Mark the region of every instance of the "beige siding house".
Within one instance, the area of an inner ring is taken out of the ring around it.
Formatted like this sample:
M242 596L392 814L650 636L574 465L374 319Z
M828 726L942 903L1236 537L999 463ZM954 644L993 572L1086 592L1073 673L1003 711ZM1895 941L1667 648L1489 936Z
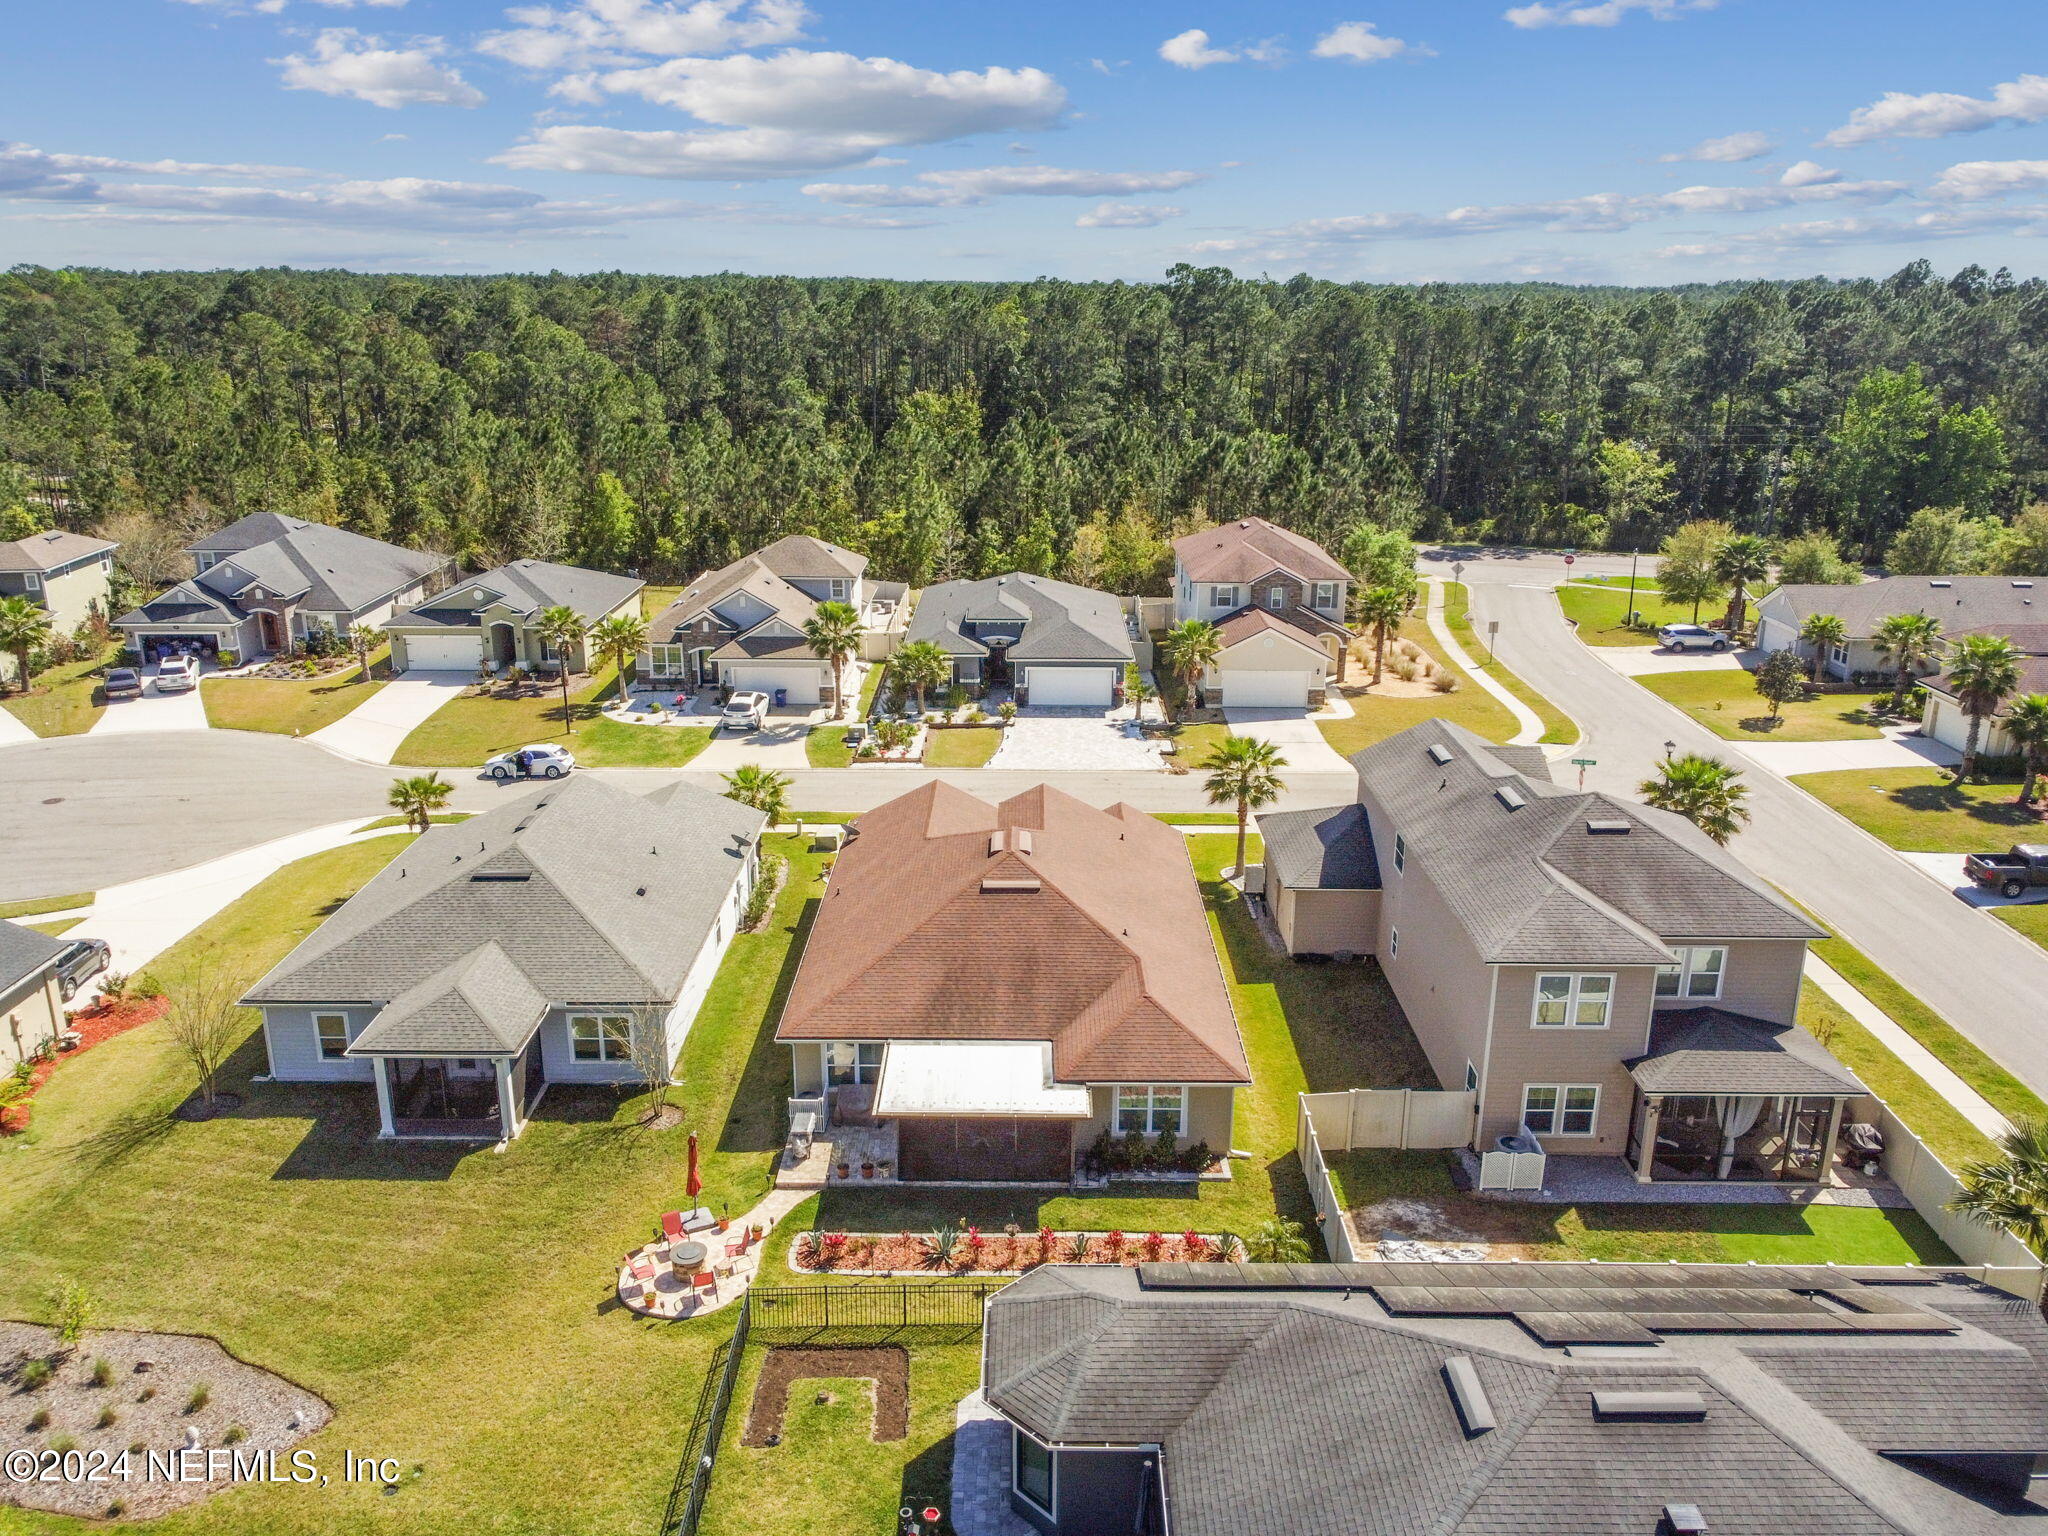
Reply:
M71 636L96 612L108 618L113 556L118 544L105 540L60 530L48 530L17 541L0 543L0 597L25 596L48 612L53 628L58 635ZM12 657L0 656L0 681L10 677L14 666Z
M0 1075L51 1047L65 1027L56 962L65 947L64 942L21 925L0 919Z
M1203 679L1204 702L1211 706L1286 708L1320 706L1331 681L1344 678L1350 637L1344 621L1351 574L1319 544L1256 516L1198 531L1175 540L1174 620L1198 619L1216 624L1222 632L1219 658Z

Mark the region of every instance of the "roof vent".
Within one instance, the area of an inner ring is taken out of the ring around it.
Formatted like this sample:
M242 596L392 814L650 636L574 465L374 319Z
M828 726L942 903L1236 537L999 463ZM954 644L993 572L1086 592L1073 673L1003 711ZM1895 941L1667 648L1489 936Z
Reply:
M1451 1394L1465 1425L1468 1435L1476 1435L1495 1429L1497 1422L1487 1395L1470 1358L1461 1355L1447 1358L1444 1364L1444 1375Z
M992 877L984 877L980 884L981 891L986 894L1035 893L1041 891L1041 881L1035 877Z
M1665 1521L1674 1536L1704 1536L1708 1529L1704 1515L1697 1504L1665 1504L1663 1511Z
M2012 587L2018 589L2030 589L2036 584L2031 580L2015 580L2010 583Z
M1588 835L1627 835L1631 830L1632 823L1622 819L1588 819L1585 824Z
M1934 588L1945 589L1952 587L1952 581L1945 579L1935 579L1930 581L1929 585Z
M1591 1394L1595 1418L1606 1419L1673 1421L1700 1421L1706 1419L1706 1402L1699 1393L1690 1391L1622 1391L1597 1389Z
M1033 852L1033 838L1032 829L1019 827L1012 831L1012 844L1015 851L1024 854L1029 854Z
M470 875L472 883L524 883L530 879L530 874L523 872L493 872L481 871Z
M1511 786L1503 784L1497 787L1494 792L1495 797L1510 813L1526 807L1527 802L1525 797Z
M1441 766L1451 761L1455 755L1449 747L1439 743L1428 747L1428 754L1432 760Z
M1005 850L1005 833L999 829L990 833L988 845L988 854L991 858Z

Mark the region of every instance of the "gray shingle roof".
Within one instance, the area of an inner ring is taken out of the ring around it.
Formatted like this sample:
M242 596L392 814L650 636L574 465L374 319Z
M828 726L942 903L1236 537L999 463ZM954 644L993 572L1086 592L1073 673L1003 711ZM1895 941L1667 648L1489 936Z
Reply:
M107 540L61 530L48 530L17 541L0 543L0 571L28 571L47 572L117 548L118 544Z
M1869 1091L1804 1030L1796 1026L1771 1023L1713 1007L1658 1011L1653 1018L1648 1052L1625 1062L1644 1091L1654 1094L1860 1094Z
M1046 577L1014 572L993 578L946 582L924 589L907 627L906 640L934 642L951 655L986 655L988 647L969 635L963 626L970 620L1023 621L1022 635L1007 649L1010 656L1021 661L1132 661L1135 655L1122 605L1115 596Z
M1261 814L1257 819L1268 862L1284 886L1297 889L1380 889L1381 879L1367 819L1361 806L1355 803L1331 808Z
M520 1051L544 1017L550 1004L495 941L488 941L391 1000L349 1046L349 1055L405 1054L460 1055L510 1054Z
M0 920L0 992L8 992L47 968L65 947L64 941L10 921Z
M249 516L190 547L195 551L223 554L223 562L151 599L115 623L157 623L202 618L210 622L237 622L248 614L237 598L255 585L275 595L294 597L303 608L316 612L361 612L433 575L448 564L445 555L402 548L343 529L268 513Z
M453 583L445 592L413 609L395 614L384 627L430 626L439 628L474 627L479 623L479 609L436 608L435 601L462 596L480 589L499 595L512 610L531 616L550 606L570 606L588 626L612 612L645 587L640 579L526 558Z
M1668 943L1697 939L1818 938L1823 932L1684 818L1596 792L1576 791L1512 769L1501 750L1460 726L1432 719L1353 755L1363 796L1392 832L1397 830L1488 963L1668 964ZM1596 832L1595 824L1627 829Z
M673 1001L765 822L761 813L680 781L642 796L578 775L462 823L436 827L403 852L249 991L249 1003L391 1002L494 941L539 993L555 1003L665 1004Z
M1902 612L1921 612L1936 616L1945 635L1992 624L2036 624L2048 621L2048 578L1993 576L1897 576L1847 585L1790 584L1777 588L1759 601L1759 613L1796 627L1812 614L1827 613L1842 617L1850 639L1871 637L1885 617Z
M755 555L767 568L786 580L821 580L858 578L869 564L867 556L809 535L787 535L762 548Z

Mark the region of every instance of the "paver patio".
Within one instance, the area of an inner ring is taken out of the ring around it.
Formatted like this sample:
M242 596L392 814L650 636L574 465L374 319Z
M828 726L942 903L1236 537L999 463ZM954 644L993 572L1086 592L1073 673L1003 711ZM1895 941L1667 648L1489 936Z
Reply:
M1084 707L1026 706L1020 709L987 767L1036 771L1068 771L1158 769L1161 762L1160 741L1130 734L1131 715L1128 707L1107 711Z

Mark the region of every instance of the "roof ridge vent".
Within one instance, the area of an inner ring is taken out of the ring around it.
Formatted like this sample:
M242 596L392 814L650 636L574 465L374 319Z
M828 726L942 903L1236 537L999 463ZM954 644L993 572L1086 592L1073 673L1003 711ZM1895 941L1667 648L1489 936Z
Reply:
M1440 766L1448 764L1456 755L1448 745L1437 743L1431 745L1427 750L1430 758Z
M1526 797L1511 785L1504 783L1497 786L1494 791L1494 796L1505 809L1512 812L1525 808L1527 804Z
M1624 819L1616 818L1588 818L1585 824L1587 833L1591 835L1626 835L1632 830L1632 823Z
M1595 1418L1646 1421L1699 1422L1707 1418L1707 1404L1700 1392L1681 1390L1651 1391L1627 1391L1596 1388L1592 1393L1592 1405Z
M1443 1368L1445 1380L1469 1436L1476 1436L1497 1428L1497 1420L1487 1395L1471 1359L1467 1356L1459 1355L1446 1358Z

